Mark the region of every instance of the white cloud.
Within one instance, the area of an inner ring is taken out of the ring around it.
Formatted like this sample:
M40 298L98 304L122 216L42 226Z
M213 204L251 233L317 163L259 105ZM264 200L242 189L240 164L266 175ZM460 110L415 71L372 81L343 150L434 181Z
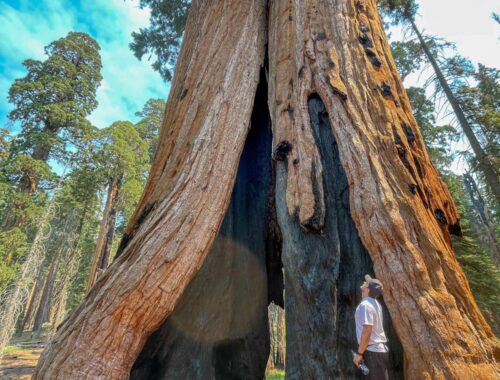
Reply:
M492 12L500 13L500 8L498 0L482 0L473 2L462 0L419 0L420 10L419 8L418 26L426 32L446 39L456 43L460 53L477 63L482 63L492 67L500 67L500 53L498 55L500 31L500 26L491 17Z

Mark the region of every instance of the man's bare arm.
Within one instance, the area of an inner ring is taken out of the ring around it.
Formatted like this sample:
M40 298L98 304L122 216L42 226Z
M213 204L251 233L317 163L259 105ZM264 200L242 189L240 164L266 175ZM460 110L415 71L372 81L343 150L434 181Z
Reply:
M358 349L358 353L364 353L369 343L372 332L373 326L371 325L364 325L363 328L361 336L360 343ZM354 357L353 362L354 362L356 366L359 366L362 360L362 356L358 354Z
M364 325L363 328L359 346L358 348L358 352L360 353L364 353L369 343L372 332L373 326L371 325Z

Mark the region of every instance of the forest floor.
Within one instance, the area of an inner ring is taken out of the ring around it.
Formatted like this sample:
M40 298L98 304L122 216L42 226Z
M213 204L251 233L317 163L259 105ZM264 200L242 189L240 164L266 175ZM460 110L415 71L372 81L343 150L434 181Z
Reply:
M0 362L0 379L5 380L26 380L30 379L45 344L45 340L44 336L39 339L33 339L26 333L23 337L15 338L11 341L11 345L7 346L4 352L4 356ZM273 370L266 373L266 380L280 380L284 379L284 371Z
M277 370L273 370L266 373L266 380L280 380L285 379L285 375L284 371Z
M14 338L11 342L11 345L7 346L4 352L4 355L0 362L0 379L10 380L19 379L26 380L30 379L45 344L45 339L31 339L29 335L18 338Z

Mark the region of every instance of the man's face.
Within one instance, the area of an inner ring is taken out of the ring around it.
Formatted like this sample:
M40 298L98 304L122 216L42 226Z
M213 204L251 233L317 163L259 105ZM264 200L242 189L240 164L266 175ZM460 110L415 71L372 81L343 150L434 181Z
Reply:
M360 290L361 288L361 293L362 297L367 297L369 293L368 284L369 283L365 282L361 285Z

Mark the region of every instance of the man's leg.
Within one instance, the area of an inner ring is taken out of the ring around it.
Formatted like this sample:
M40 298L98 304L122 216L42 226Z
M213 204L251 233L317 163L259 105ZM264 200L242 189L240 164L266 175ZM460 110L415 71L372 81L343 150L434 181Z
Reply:
M365 363L369 369L369 375L365 377L368 380L389 380L388 372L389 354L387 353L381 353L377 352L365 351L364 358Z

